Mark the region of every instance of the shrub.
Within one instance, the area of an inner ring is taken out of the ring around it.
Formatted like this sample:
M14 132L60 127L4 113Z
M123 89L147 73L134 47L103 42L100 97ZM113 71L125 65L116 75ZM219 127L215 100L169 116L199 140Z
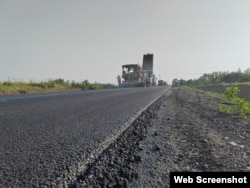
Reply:
M219 107L219 111L231 114L236 114L240 117L245 119L250 112L249 104L248 104L247 100L244 99L237 96L240 90L239 91L238 87L227 87L224 92L224 95L227 99L233 103L233 105L231 105L221 104Z
M237 98L237 94L238 94L240 90L239 91L238 87L227 87L224 92L224 95L227 99L231 101L232 100L236 98Z

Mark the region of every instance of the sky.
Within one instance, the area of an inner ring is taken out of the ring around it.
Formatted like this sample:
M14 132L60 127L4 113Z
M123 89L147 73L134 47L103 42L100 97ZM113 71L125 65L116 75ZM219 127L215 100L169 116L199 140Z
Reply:
M142 64L144 54L150 53L154 55L153 70L158 79L162 79L170 84L174 78L181 79L196 79L204 73L211 73L217 71L235 71L239 69L243 71L250 67L250 0L104 0L0 0L0 81L33 81L37 82L60 78L66 80L80 82L86 80L93 82L117 84L117 75L122 73L122 64Z

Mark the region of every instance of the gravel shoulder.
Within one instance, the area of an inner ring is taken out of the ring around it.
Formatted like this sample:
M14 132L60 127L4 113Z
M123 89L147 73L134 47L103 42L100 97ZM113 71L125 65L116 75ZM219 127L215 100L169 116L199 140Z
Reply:
M165 96L165 100L157 113L156 117L148 131L146 139L142 143L143 149L140 153L142 157L142 162L137 164L136 168L139 175L137 180L133 182L132 187L169 187L169 172L174 171L200 172L209 171L250 171L250 118L244 120L230 115L218 113L218 109L219 99L208 95L200 91L193 91L181 88L171 89L169 94Z
M76 182L68 187L131 187L135 188L148 187L169 187L169 172L176 171L185 172L224 171L250 171L250 118L246 119L240 119L234 116L217 112L220 99L206 94L204 92L181 88L172 88L150 107L112 144L104 152L95 162L89 165L88 170L84 172L77 178Z

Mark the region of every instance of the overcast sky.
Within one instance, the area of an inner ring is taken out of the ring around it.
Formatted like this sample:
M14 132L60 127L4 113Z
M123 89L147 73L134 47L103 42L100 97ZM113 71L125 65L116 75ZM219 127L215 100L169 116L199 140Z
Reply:
M0 0L0 81L11 80L32 81L44 81L49 79L62 78L66 80L82 81L87 79L91 82L110 83L117 83L116 76L122 73L122 64L142 64L143 54L154 53L154 72L157 77L171 83L174 78L192 79L197 78L204 73L210 73L216 71L235 71L239 68L243 71L250 67L250 0Z

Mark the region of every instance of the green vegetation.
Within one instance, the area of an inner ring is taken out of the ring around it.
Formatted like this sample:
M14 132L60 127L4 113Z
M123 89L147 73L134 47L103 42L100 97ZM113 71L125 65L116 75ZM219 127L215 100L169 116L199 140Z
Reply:
M173 79L172 83L172 87L176 87L180 86L185 87L189 87L193 89L199 89L206 90L206 93L215 95L217 93L217 96L223 97L230 101L229 103L221 104L219 106L219 111L225 113L236 114L242 118L246 118L249 113L250 115L250 107L249 102L249 98L242 98L238 96L241 87L250 85L250 68L249 68L242 73L240 69L238 71L232 72L216 72L203 74L202 76L197 79L191 80L193 79L187 80L179 79ZM210 86L223 86L220 88L227 88L223 91L225 92L217 90L217 92L212 92L214 90L209 90Z
M232 72L220 72L206 73L197 79L191 79L187 80L179 79L181 80L175 79L172 81L172 85L177 86L184 86L182 85L194 87L207 85L222 84L229 85L237 83L238 85L241 84L250 84L250 68L249 68L243 72L241 72L240 68L238 71Z
M20 82L22 81L14 82L9 80L4 82L0 82L0 93L4 93L8 94L13 93L27 93L31 92L50 91L64 90L77 89L86 90L99 89L110 88L114 88L117 86L110 84L103 84L95 82L96 83L90 83L87 79L82 82L68 81L63 81L65 80L60 78L58 79L57 79L39 82L32 82L34 81L26 82Z
M238 92L241 91L237 88L239 87L227 87L225 91L224 90L224 95L227 99L233 103L233 105L223 104L222 103L219 107L219 111L222 112L233 114L237 114L238 116L242 118L246 118L248 116L246 115L250 113L250 108L248 102L244 99L237 96Z

